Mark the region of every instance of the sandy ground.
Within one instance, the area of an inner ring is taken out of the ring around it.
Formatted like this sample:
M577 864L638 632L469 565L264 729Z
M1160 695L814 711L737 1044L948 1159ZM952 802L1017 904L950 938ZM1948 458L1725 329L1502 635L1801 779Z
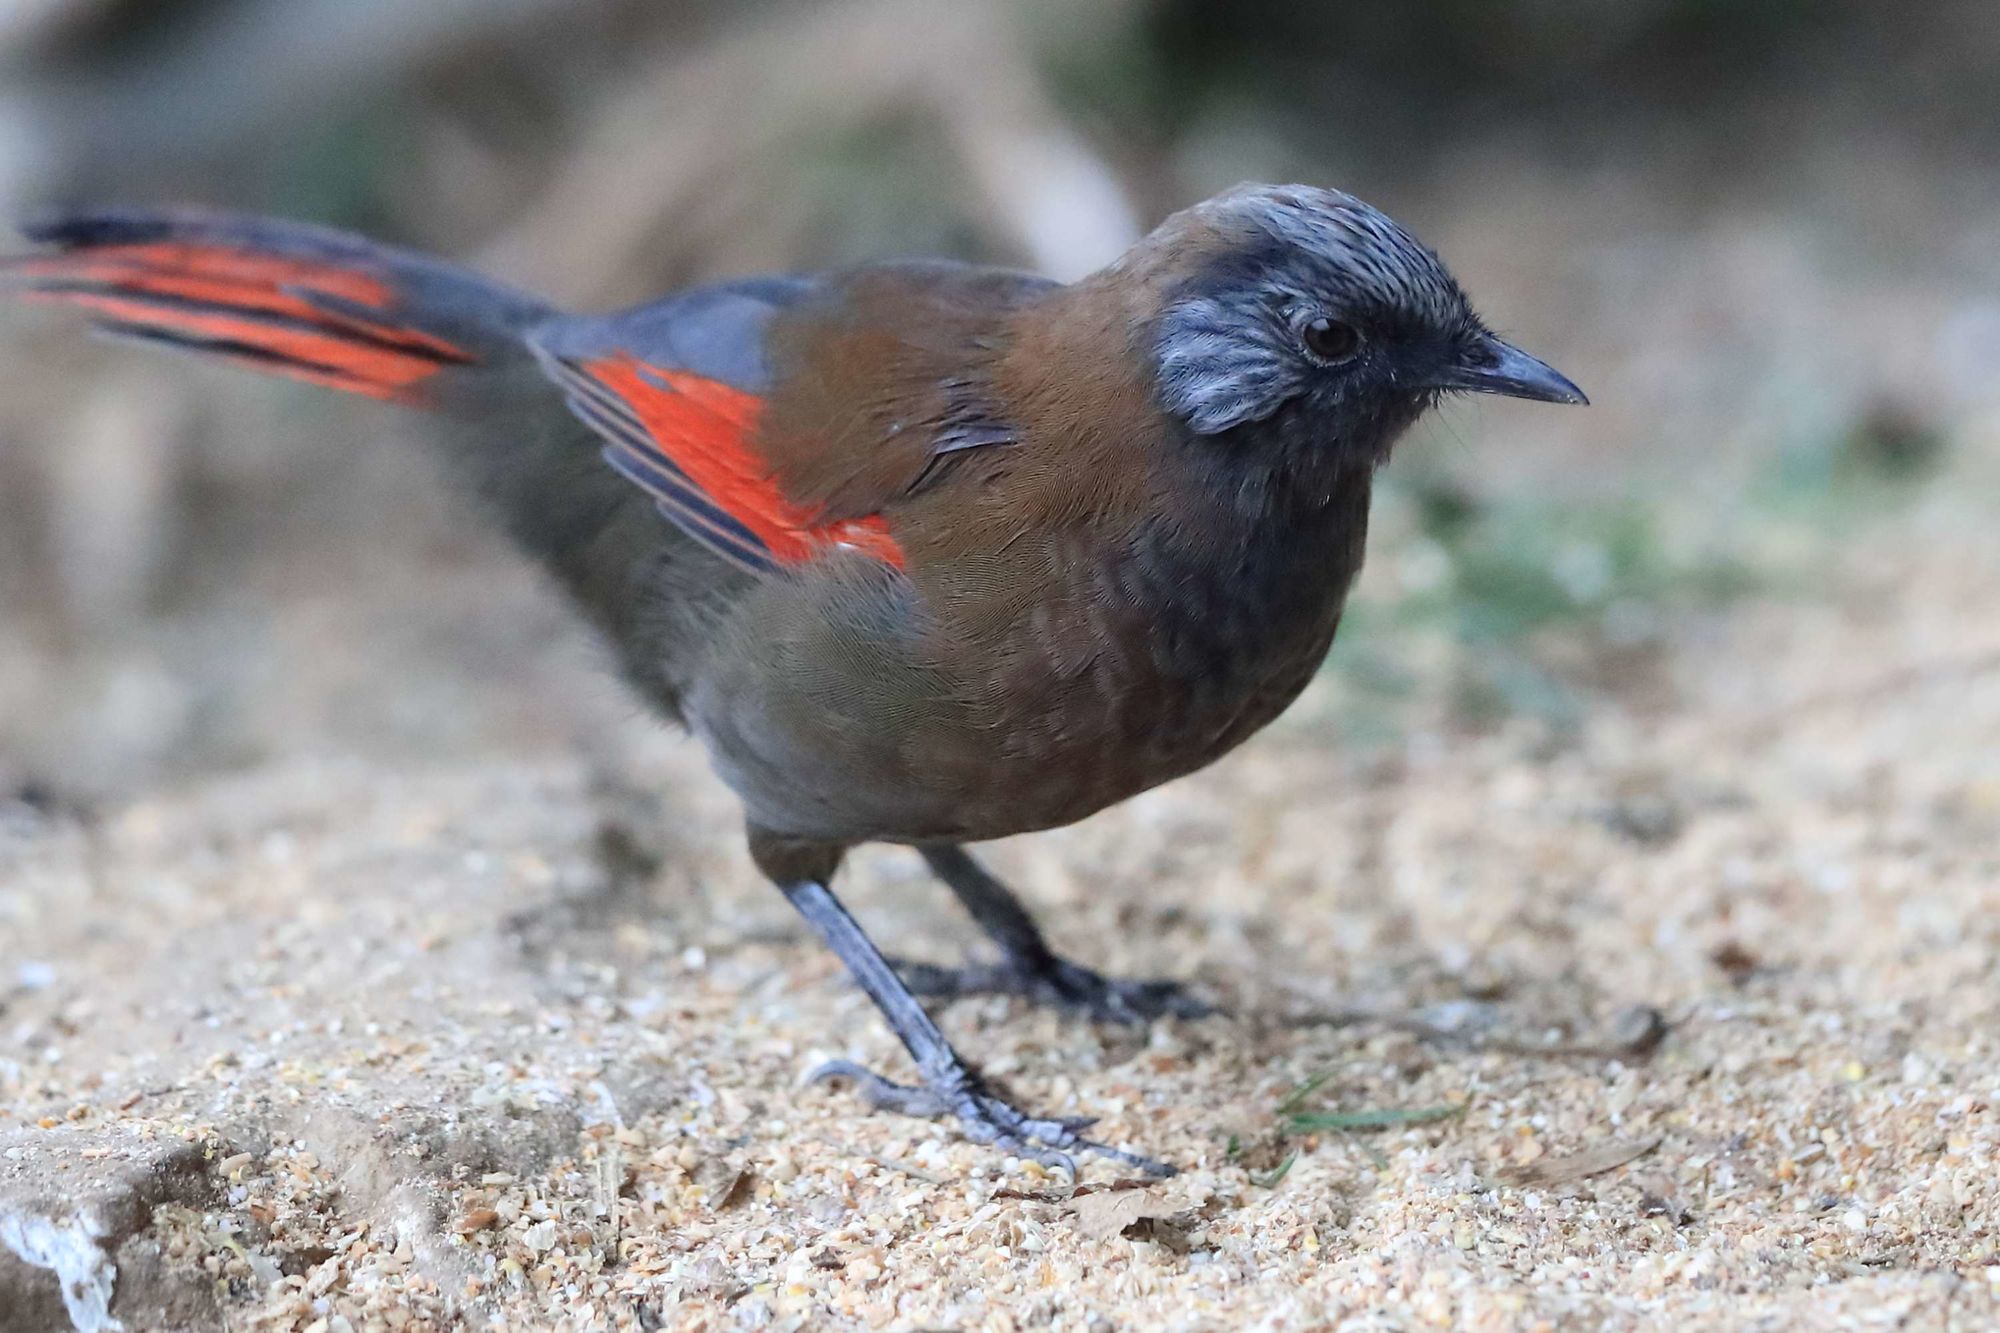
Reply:
M2000 537L1964 497L1991 493L1992 450L1910 517L1850 546L1827 594L1755 601L1677 627L1670 709L1598 715L1572 745L1524 729L1355 756L1325 745L1314 698L1230 762L1073 829L992 849L1068 950L1110 970L1188 975L1235 1015L1123 1031L985 998L951 1004L944 1021L961 1045L1038 1111L1102 1114L1101 1134L1180 1164L1176 1179L1139 1186L1093 1164L1084 1189L800 1077L835 1054L895 1069L900 1056L867 1004L745 863L731 805L691 748L606 710L623 746L609 763L531 747L527 758L386 765L304 753L94 812L21 800L0 813L0 1328L401 1328L1984 1328L2000 1322L2000 636ZM892 950L949 960L971 935L907 851L862 854L844 879L850 902ZM1426 1123L1282 1135L1280 1102L1320 1074L1307 1111L1449 1113Z

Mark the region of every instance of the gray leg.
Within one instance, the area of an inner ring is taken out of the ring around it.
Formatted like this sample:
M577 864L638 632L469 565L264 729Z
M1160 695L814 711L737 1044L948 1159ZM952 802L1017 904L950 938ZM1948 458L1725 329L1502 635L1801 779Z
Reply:
M851 1078L873 1106L918 1116L955 1115L968 1137L1076 1174L1072 1152L1089 1152L1156 1175L1172 1174L1166 1165L1080 1136L1090 1119L1050 1120L1029 1117L992 1092L952 1046L897 973L822 881L808 880L779 886L794 906L842 960L858 984L868 994L915 1061L922 1081L920 1086L901 1086L848 1061L832 1061L814 1072L812 1079Z
M1179 983L1165 980L1116 981L1056 955L1024 907L1009 889L957 844L935 844L920 848L932 871L950 888L982 930L1002 950L999 964L950 968L899 961L898 969L913 991L922 994L950 996L980 993L1018 994L1036 1002L1077 1009L1103 1020L1134 1023L1165 1016L1198 1017L1216 1012L1214 1007L1188 993Z

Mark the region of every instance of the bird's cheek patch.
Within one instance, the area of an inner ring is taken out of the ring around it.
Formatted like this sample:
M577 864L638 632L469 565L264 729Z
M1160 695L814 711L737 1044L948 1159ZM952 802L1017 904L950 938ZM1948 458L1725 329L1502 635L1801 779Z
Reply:
M1296 361L1280 343L1265 318L1231 309L1227 304L1211 298L1193 298L1173 306L1162 319L1156 346L1158 389L1162 405L1200 435L1214 434L1269 417L1301 389Z

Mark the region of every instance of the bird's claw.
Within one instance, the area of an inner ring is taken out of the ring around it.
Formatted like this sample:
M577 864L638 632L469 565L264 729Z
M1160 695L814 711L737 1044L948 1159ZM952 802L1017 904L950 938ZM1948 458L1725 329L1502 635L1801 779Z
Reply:
M1216 1014L1216 1007L1197 997L1179 982L1168 980L1123 980L1108 978L1089 968L1059 958L1044 966L1029 966L1011 960L993 964L952 967L898 960L895 967L914 994L947 998L979 994L1018 995L1032 1002L1081 1012L1098 1021L1138 1024L1164 1017L1199 1018Z
M919 1085L898 1084L849 1060L834 1060L817 1067L807 1079L812 1083L847 1078L872 1108L923 1118L954 1115L968 1139L997 1147L1065 1173L1073 1180L1078 1176L1075 1153L1089 1153L1155 1176L1173 1175L1172 1166L1082 1136L1081 1131L1096 1123L1096 1117L1037 1118L1025 1114L988 1089L968 1069L949 1069Z

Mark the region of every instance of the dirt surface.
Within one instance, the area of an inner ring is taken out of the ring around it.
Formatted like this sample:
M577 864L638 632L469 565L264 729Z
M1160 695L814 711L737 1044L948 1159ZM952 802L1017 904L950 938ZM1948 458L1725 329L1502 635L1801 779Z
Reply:
M2000 648L2000 540L1981 512L2000 454L1984 437L1914 511L1847 544L1822 595L1756 598L1673 626L1663 707L1604 708L1563 744L1534 728L1422 736L1363 754L1326 745L1320 695L1232 760L1074 829L992 849L1066 949L1109 970L1188 975L1234 1015L1125 1031L983 998L950 1005L944 1023L966 1050L1040 1112L1103 1115L1099 1133L1178 1163L1176 1179L1136 1188L1099 1164L1068 1182L801 1078L832 1055L896 1070L900 1055L862 997L746 865L732 804L690 746L655 732L602 692L603 746L589 763L550 743L508 757L392 764L302 753L95 809L29 792L0 813L0 1328L276 1328L1674 1328L1990 1327L2000 1316ZM857 856L843 890L891 950L949 960L971 935L907 851ZM1282 1134L1281 1102L1320 1075L1293 1109L1423 1122Z

